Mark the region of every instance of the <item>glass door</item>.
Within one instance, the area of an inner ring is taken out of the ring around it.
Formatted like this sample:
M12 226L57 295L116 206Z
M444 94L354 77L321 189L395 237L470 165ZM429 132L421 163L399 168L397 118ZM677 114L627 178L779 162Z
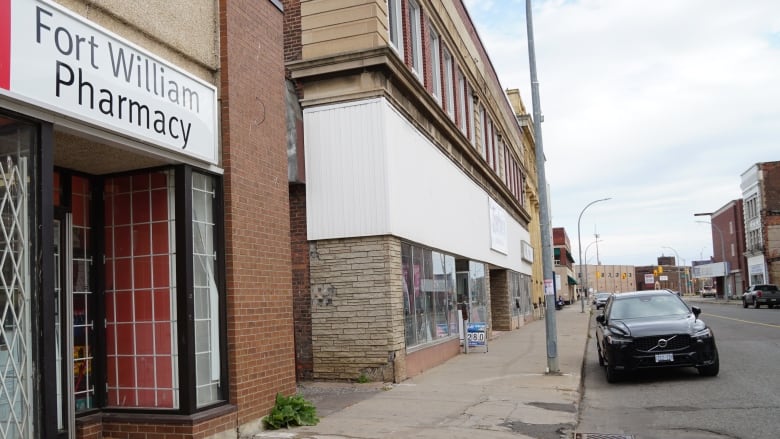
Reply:
M94 310L91 283L92 254L90 250L89 205L88 186L85 179L75 176L72 181L71 204L73 212L64 213L64 208L55 218L53 226L54 268L55 332L57 399L57 426L61 437L74 437L75 414L94 408L95 380L93 375L94 331Z
M75 415L74 411L73 384L74 377L72 365L73 361L73 338L71 329L73 324L72 299L72 284L68 261L72 260L72 245L71 234L66 232L71 229L71 214L67 214L54 220L53 228L54 264L55 271L54 282L55 317L56 380L57 386L57 427L61 437L73 437Z

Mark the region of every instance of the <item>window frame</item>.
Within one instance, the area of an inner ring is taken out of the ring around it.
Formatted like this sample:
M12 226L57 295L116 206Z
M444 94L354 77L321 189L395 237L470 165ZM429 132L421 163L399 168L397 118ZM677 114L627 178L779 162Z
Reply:
M404 59L403 23L402 14L401 0L388 0L388 37L392 48L395 49L401 59Z
M455 120L455 106L453 70L453 59L452 55L445 45L442 43L442 56L444 69L442 74L443 78L443 95L445 112L449 115L450 119Z
M466 136L468 136L468 127L467 123L468 113L468 102L467 104L465 77L459 68L456 75L457 77L457 92L458 110L457 114L458 118L458 125L462 133Z
M422 41L422 12L419 3L415 0L408 0L408 11L407 18L409 25L410 48L409 61L412 71L421 82L423 79L423 64Z
M432 25L429 25L429 60L431 68L431 72L430 76L431 82L430 86L433 97L441 104L443 100L442 73L441 65L442 59L440 44L441 39L438 33Z

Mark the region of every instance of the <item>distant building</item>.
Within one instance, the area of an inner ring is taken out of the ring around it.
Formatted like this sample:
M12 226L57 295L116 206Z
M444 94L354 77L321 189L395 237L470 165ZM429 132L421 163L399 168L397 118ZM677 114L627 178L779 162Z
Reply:
M637 290L635 267L630 265L585 265L586 269L589 289L594 292L605 292L618 293Z
M741 175L741 188L743 195L743 200L745 239L745 253L749 284L768 283L780 283L780 161L755 163Z
M745 232L743 216L743 199L738 199L729 202L712 214L711 221L713 228L713 251L715 261L726 261L726 276L718 280L717 295L727 297L739 297L748 285L747 265L745 255ZM723 246L717 245L722 238Z
M566 303L571 304L577 299L576 291L577 279L573 269L574 258L572 257L569 237L563 227L555 227L553 231L554 269L555 275L555 279L556 297L562 298Z
M688 282L690 278L690 270L688 267L679 265L674 256L661 256L657 258L657 264L649 266L639 266L635 268L636 276L637 290L668 289L686 294L692 291L692 288Z

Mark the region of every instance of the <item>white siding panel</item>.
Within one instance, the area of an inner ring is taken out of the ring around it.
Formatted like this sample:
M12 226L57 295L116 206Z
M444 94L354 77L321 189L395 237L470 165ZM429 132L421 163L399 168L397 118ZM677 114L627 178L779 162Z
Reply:
M390 234L440 250L529 274L532 267L522 260L521 241L531 242L529 232L511 218L507 218L509 253L504 254L491 250L489 206L489 196L383 98L364 101L312 108L304 111L307 202L308 239L313 240Z
M521 241L531 241L528 231L512 218L507 218L507 234L510 250L507 255L491 250L489 206L489 199L487 194L388 103L385 107L386 120L385 124L388 137L387 168L389 187L391 234L439 249L531 275L531 266L522 261Z
M366 101L307 109L304 113L308 235L310 240L389 234L385 167L384 126L381 116L381 100L375 99Z

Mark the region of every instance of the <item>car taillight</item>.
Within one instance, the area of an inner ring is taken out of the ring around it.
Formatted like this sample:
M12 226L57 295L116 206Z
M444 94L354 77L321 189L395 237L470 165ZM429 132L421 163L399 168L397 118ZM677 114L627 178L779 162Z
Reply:
M758 298L762 297L762 292L761 290L757 290L757 297L760 297Z

